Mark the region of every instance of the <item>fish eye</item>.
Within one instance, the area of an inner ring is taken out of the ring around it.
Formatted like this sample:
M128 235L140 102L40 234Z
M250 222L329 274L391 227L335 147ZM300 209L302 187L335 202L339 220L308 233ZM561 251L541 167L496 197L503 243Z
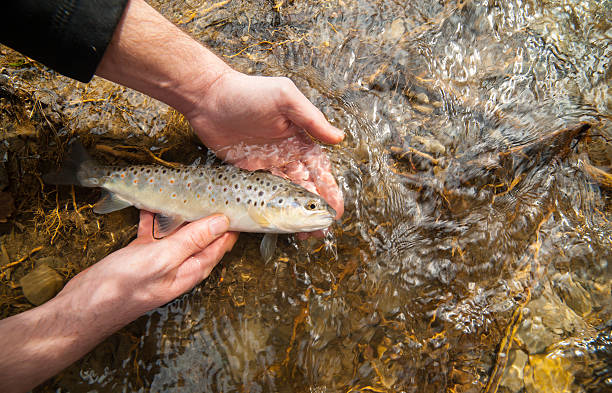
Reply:
M315 210L317 208L317 204L316 201L312 200L314 201L309 201L306 205L306 209L311 210Z

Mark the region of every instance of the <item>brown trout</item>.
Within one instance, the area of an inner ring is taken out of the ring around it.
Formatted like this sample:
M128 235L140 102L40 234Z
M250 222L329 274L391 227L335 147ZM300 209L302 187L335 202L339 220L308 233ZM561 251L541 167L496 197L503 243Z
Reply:
M283 178L261 171L249 172L231 165L181 166L177 168L169 168L157 165L139 165L123 167L98 165L88 154L79 142L75 142L62 168L57 172L43 175L45 182L52 184L72 184L87 187L99 187L104 190L102 198L95 204L94 212L103 214L133 206L156 213L156 237L163 237L171 233L184 222L193 221L217 213L222 213L228 217L231 231L266 233L260 249L265 261L271 259L276 243L276 233L310 232L326 228L333 223L336 212L319 196Z

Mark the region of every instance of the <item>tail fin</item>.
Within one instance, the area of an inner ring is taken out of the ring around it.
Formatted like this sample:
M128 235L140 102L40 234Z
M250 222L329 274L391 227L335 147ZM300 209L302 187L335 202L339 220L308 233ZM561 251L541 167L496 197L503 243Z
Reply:
M90 157L81 142L76 139L71 145L67 156L60 169L56 172L48 173L42 176L45 183L59 185L79 185L87 187L97 187L97 182L93 173L93 169L96 165L95 161Z

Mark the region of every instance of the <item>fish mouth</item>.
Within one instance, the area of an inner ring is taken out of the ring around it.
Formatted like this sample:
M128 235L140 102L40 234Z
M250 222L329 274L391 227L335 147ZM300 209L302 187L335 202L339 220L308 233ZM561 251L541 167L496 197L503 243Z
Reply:
M278 227L287 233L311 232L327 228L334 223L334 216L331 212L324 210L325 211L311 212L305 215L300 214L296 216L292 214L283 224L279 223Z
M302 231L308 232L319 230L327 228L334 223L336 213L335 213L334 209L330 208L326 211L322 211L310 215L308 219L311 225L304 225Z

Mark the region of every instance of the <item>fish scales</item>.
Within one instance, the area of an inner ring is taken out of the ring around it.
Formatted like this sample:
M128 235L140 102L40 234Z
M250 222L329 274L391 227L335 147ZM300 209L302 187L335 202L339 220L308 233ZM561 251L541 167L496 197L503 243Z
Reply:
M74 143L63 166L58 172L44 175L44 181L53 184L76 184L86 187L99 187L105 190L105 194L93 209L97 213L107 213L131 206L157 213L156 221L160 237L166 236L183 223L218 213L226 215L230 223L229 230L246 232L281 233L308 232L326 228L332 224L336 213L321 197L283 178L261 171L249 172L228 164L210 164L198 166L181 166L172 168L156 165L137 165L124 167L100 165L90 158L81 143ZM273 242L268 240L264 247L273 249Z
M266 227L253 220L252 215L261 210L273 208L282 209L301 203L321 205L321 198L286 180L264 172L247 172L231 165L182 166L175 168L169 168L153 165L122 167L92 167L88 180L96 179L97 185L115 194L138 208L181 217L186 221L192 221L216 213L222 213L229 217L231 230L247 232L295 232L295 228Z
M247 232L265 232L260 247L261 254L265 261L271 260L276 246L276 233L308 232L327 228L333 223L336 213L322 198L289 181L266 172L251 172L229 165L180 166L176 168L169 168L157 165L140 165L124 167L99 165L91 159L81 144L74 142L62 168L56 172L43 175L45 182L53 184L74 184L86 187L99 187L106 191L94 207L94 212L103 214L131 206L157 213L155 219L156 237L163 237L170 234L183 223L218 213L224 214L229 220L229 230Z

